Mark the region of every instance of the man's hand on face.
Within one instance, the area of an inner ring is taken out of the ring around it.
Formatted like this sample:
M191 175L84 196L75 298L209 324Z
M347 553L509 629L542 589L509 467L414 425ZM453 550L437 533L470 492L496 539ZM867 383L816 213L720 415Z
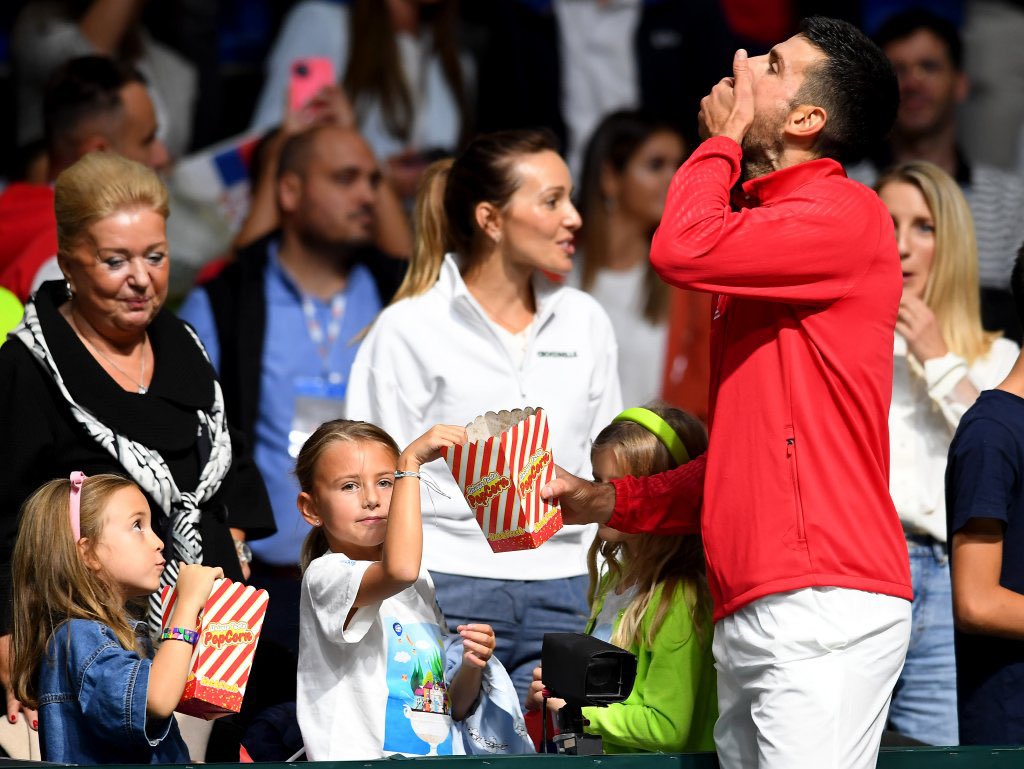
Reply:
M698 116L699 134L703 140L715 136L725 136L740 144L754 119L754 108L753 85L746 51L741 49L736 52L733 65L734 73L733 77L726 77L713 87L710 93L702 99Z

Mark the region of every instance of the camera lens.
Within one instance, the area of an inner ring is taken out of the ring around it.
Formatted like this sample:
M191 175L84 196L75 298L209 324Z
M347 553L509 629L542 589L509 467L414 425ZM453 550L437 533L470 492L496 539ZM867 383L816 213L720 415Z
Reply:
M618 659L595 656L591 661L586 674L586 696L591 697L602 697L620 694L621 678L621 665Z
M301 77L305 77L309 75L309 69L304 63L296 64L294 70L296 75Z

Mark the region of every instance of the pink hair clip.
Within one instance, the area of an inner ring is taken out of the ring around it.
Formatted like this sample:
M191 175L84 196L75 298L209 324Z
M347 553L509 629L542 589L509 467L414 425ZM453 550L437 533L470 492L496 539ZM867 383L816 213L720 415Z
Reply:
M82 471L73 471L70 475L70 493L69 498L70 518L70 522L74 540L77 543L81 537L80 528L80 502L81 492L84 481L87 477Z

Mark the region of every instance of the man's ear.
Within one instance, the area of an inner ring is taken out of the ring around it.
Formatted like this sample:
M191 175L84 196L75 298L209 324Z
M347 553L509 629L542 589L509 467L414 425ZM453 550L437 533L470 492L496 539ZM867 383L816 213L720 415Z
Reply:
M967 98L970 88L970 84L967 75L963 72L957 72L954 87L955 104L962 104Z
M285 173L277 182L277 200L278 206L282 212L291 213L298 209L301 198L301 179L296 173Z
M790 141L797 144L809 146L814 144L827 122L828 116L825 108L815 105L801 104L791 110L785 121L784 132Z
M76 146L77 157L81 157L93 151L108 151L113 149L113 144L107 137L100 133L93 133L85 136L79 140Z
M474 216L477 227L496 243L500 242L502 238L502 231L503 219L501 210L489 202L484 201L477 204L474 210Z

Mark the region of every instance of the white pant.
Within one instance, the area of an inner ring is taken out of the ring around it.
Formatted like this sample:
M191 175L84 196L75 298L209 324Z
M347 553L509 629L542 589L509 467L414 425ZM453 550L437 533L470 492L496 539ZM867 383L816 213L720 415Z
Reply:
M809 588L763 597L719 621L715 627L713 648L717 671L720 715L715 727L715 740L721 769L753 768L764 769L850 769L874 767L892 692L906 657L911 625L911 603L901 598L841 588Z

